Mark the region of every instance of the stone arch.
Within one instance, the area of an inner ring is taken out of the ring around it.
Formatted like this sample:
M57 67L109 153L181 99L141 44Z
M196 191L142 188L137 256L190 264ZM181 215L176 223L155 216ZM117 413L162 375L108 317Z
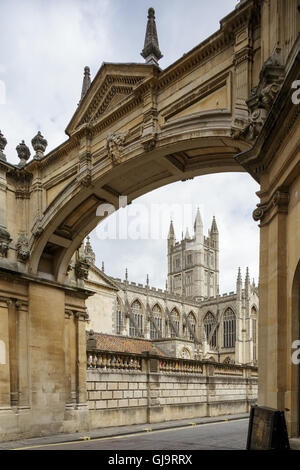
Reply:
M146 310L145 307L141 298L136 296L136 297L133 298L130 302L130 307L132 307L132 305L136 302L138 302L140 305L143 313L144 315Z
M220 320L222 323L225 313L230 309L234 313L235 317L237 317L237 313L235 307L234 307L231 305L227 305L223 310L221 315Z
M164 309L162 305L159 301L152 301L151 305L150 306L151 312L156 305L157 305L161 311L162 317L164 316Z
M90 170L89 180L81 180L78 175L65 185L44 210L42 217L34 222L32 229L33 235L30 241L30 249L29 272L33 274L44 273L53 280L64 282L71 259L74 253L80 246L85 237L101 222L110 215L109 210L103 215L96 215L98 206L112 207L119 208L119 200L117 194L126 194L128 204L136 198L165 185L187 178L208 174L228 172L245 172L243 168L233 157L241 151L246 150L249 146L244 140L234 139L231 135L231 118L224 124L224 115L220 112L219 118L226 128L220 128L217 124L217 134L215 129L211 129L211 136L207 135L203 136L201 130L201 122L205 135L207 131L207 119L199 115L199 132L195 133L191 128L191 119L194 125L195 117L185 118L178 128L178 123L169 124L169 131L172 127L178 131L172 134L172 138L163 136L151 152L146 152L140 143L138 153L133 155L128 151L128 157L117 166L111 165L105 173L97 167ZM199 159L193 157L193 167L182 172L177 170L175 164L170 163L170 158L176 158L177 153L186 153L186 165L188 165L190 151L195 152L199 147ZM129 173L135 180L128 189L108 191L109 182L119 180ZM157 179L150 178L141 186L141 177L145 182L145 175L150 170L149 163L152 162L153 168L163 161L165 169ZM219 148L215 163L213 162L210 149L212 136L214 140L214 146ZM134 170L138 157L143 164L148 165L146 170L141 170L141 174ZM218 113L211 119L215 125L218 121ZM46 263L46 258L50 255L52 260ZM51 161L52 154L47 160Z

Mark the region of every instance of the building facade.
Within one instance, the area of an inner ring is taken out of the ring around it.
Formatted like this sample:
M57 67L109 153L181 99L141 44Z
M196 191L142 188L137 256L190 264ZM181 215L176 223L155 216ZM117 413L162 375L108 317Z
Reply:
M145 284L129 282L127 268L124 280L109 277L104 271L97 268L95 264L95 257L89 239L82 250L91 261L86 287L96 293L87 300L87 309L89 316L87 328L99 333L132 338L144 338L150 340L169 356L194 359L210 359L220 362L257 365L257 323L259 304L257 286L250 279L248 268L243 282L240 267L235 285L237 291L219 295L219 235L215 217L208 237L203 237L203 225L200 213L198 209L194 225L195 231L194 237L190 238L188 232L182 242L176 242L174 228L171 222L168 240L168 281L164 290L149 287L149 275ZM182 280L177 283L178 275Z

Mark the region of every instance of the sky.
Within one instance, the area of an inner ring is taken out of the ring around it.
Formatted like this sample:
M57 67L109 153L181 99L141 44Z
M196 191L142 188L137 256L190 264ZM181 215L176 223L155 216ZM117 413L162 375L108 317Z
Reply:
M47 153L67 139L64 131L77 107L80 98L84 66L90 66L93 79L103 62L144 62L140 54L143 47L147 18L147 11L150 6L155 8L159 42L163 57L159 64L163 70L218 29L220 20L234 9L238 2L234 0L151 0L0 0L0 15L2 19L0 31L1 56L0 63L0 129L8 141L5 151L8 162L16 164L18 160L15 148L24 139L33 152L30 142L39 129L48 141ZM212 216L216 215L220 236L220 292L235 290L237 270L240 265L244 277L246 266L250 267L250 275L258 280L258 261L259 231L251 216L253 210L259 201L255 193L259 188L249 175L236 173L201 176L192 181L175 183L152 192L138 199L132 204L143 204L151 213L151 205L159 203L192 205L194 212L199 205L203 217L205 235L211 224ZM144 283L149 272L151 286L164 288L167 272L166 239L169 220L173 216L177 240L181 239L181 232L186 229L176 211L163 219L160 239L124 240L102 240L100 226L91 235L98 265L104 261L107 274L123 278L126 266L131 281ZM188 219L189 231L192 236L192 221Z

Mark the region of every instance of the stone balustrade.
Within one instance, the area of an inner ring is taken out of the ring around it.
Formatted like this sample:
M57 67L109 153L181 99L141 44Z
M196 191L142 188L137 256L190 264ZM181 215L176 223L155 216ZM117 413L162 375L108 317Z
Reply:
M142 356L138 355L129 354L120 352L117 353L111 352L95 351L87 352L87 368L90 369L116 370L121 371L128 371L132 370L137 371L142 371Z
M200 361L180 359L173 359L165 358L160 360L160 366L159 368L161 372L182 373L193 374L191 373L203 374L203 365Z

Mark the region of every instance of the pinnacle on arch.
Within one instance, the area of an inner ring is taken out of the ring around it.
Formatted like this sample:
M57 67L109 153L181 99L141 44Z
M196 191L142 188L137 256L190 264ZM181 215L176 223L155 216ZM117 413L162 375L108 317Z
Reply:
M90 73L90 69L87 65L84 69L84 75L82 89L81 98L80 102L83 99L87 92L90 87L91 83Z
M89 236L87 236L87 239L85 244L84 251L86 259L88 259L91 264L95 264L95 254L92 247Z
M148 11L148 19L145 37L144 47L141 53L142 57L144 57L146 63L151 64L158 65L158 61L163 57L159 48L159 45L156 25L155 18L155 10L151 7Z

